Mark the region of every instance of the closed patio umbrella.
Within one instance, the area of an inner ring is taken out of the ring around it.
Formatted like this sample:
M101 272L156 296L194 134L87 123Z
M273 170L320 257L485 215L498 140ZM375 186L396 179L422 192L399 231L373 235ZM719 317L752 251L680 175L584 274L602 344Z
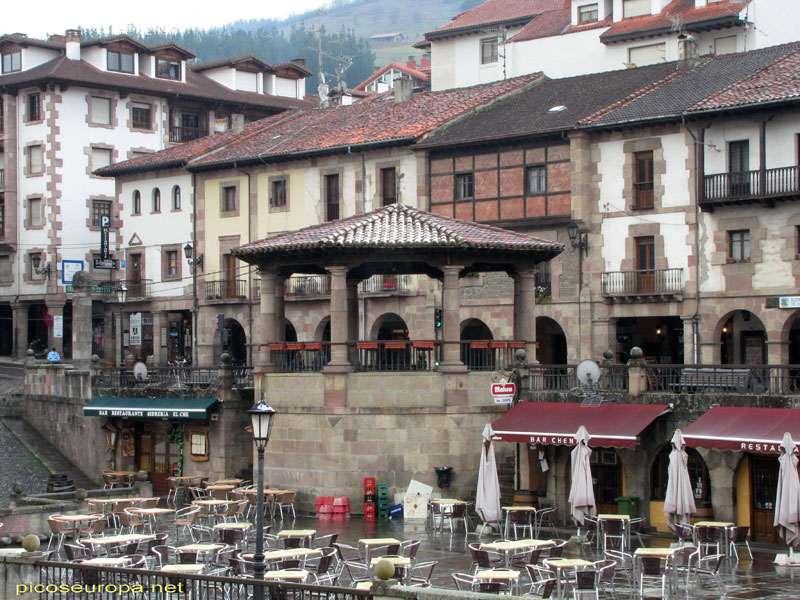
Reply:
M475 509L485 523L499 525L501 518L501 511L500 492L494 448L492 440L493 432L491 425L486 423L482 435L482 443Z
M592 516L596 515L596 507L590 463L591 449L587 446L591 436L582 424L575 435L576 445L571 454L571 465L572 481L568 500L571 506L571 515L581 527L584 523L584 515L588 514Z
M800 544L800 479L798 475L798 453L794 442L790 433L785 432L781 443L779 460L780 464L774 515L774 526L778 528L778 533L790 548Z
M668 526L673 532L677 531L677 524L689 523L691 515L696 512L696 506L688 468L688 456L685 450L685 443L680 429L676 429L671 441L672 449L669 457L668 480L664 504L664 511L668 520Z

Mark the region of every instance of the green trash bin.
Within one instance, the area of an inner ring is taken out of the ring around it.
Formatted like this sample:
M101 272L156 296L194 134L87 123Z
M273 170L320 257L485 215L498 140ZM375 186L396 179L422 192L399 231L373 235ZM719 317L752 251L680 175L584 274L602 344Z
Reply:
M630 496L622 496L615 498L618 506L618 514L626 514L630 516L630 518L639 518L639 498Z

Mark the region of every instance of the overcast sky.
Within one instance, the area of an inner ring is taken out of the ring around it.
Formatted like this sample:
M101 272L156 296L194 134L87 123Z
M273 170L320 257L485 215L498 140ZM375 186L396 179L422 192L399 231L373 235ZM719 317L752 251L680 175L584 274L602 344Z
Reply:
M321 6L326 0L305 0L228 3L208 0L195 0L187 2L171 0L138 0L132 3L109 0L79 0L73 4L67 0L46 0L31 4L8 0L3 3L2 16L0 20L0 34L20 32L39 39L51 33L63 33L66 29L79 27L114 28L115 32L124 31L130 23L142 30L153 28L180 29L217 27L240 19L275 18L282 19L293 13L298 14Z

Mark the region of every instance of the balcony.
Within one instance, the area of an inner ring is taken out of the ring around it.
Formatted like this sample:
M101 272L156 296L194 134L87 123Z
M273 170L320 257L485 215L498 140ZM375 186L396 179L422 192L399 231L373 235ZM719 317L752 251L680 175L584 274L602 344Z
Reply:
M170 126L169 135L169 141L172 143L183 143L199 139L208 135L208 130L204 128L186 127L176 126Z
M360 291L363 293L380 293L405 292L409 290L409 283L410 277L407 275L375 275L361 282Z
M790 166L764 170L763 182L761 171L750 171L705 175L704 180L704 189L701 207L704 211L712 211L717 205L730 205L759 202L763 202L768 206L772 206L775 200L800 196L800 166Z
M244 279L225 279L216 281L207 281L205 285L205 298L208 300L222 300L241 299L247 297L247 281Z
M111 294L118 287L120 283L124 283L127 289L127 295L128 299L135 298L147 298L151 296L151 291L152 279L144 279L126 280L115 282L116 283L108 282L104 284L101 292L104 296L108 290L108 285L115 285L115 288L111 289Z
M682 296L684 290L683 269L675 268L671 269L661 269L609 272L602 273L601 283L602 287L602 295L608 299L626 299L630 300L641 299L670 299L670 297Z

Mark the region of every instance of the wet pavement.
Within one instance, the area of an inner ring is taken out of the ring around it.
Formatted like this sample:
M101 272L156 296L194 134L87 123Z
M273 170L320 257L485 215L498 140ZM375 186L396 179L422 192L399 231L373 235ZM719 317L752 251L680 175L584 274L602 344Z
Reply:
M0 507L8 506L10 499L9 494L14 483L19 480L23 485L26 492L31 494L42 493L46 491L47 479L50 473L45 467L12 433L6 424L6 420L0 419L0 479Z

